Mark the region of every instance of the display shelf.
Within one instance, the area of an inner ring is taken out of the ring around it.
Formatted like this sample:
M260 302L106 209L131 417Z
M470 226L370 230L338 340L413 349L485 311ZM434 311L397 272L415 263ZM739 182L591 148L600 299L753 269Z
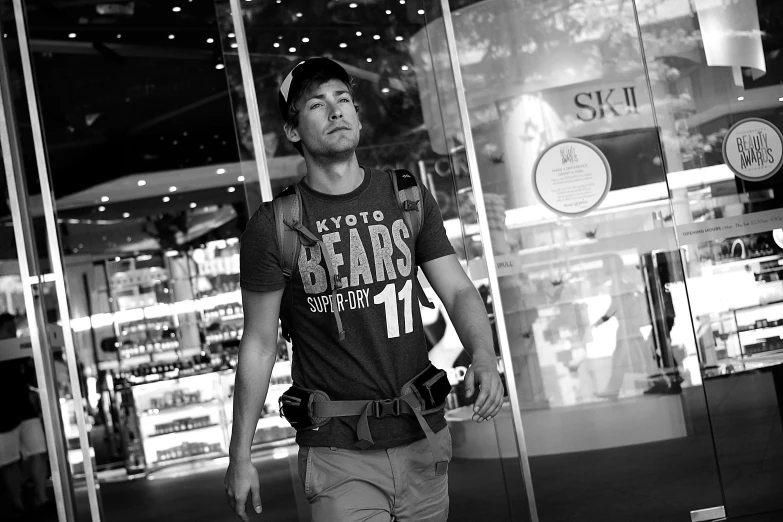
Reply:
M219 406L220 402L215 398L209 400L162 408L154 408L141 411L140 416L154 418L162 415L185 412L191 409L205 408L209 406Z
M190 433L201 430L218 427L221 427L221 424L215 423L211 424L188 429L181 430L162 433L157 433L146 436L151 439L161 437L172 435Z
M228 452L222 451L213 451L208 453L185 456L176 458L152 461L152 464L157 468L170 465L179 464L184 464L201 460L226 456Z

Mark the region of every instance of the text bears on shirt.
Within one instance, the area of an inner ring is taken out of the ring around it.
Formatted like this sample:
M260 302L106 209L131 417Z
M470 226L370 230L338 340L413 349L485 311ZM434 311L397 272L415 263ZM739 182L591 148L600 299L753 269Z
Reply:
M357 229L353 228L348 230L349 252L349 276L341 278L342 288L371 284L376 281L395 280L399 276L408 277L412 270L412 252L404 240L411 237L404 220L398 219L391 225L391 232L385 224L368 225L367 230L370 237L370 245L374 263L370 263L366 249ZM322 255L320 247L303 247L299 254L298 266L305 292L309 294L323 293L328 289L329 279L326 269L321 265ZM340 267L346 265L343 253L335 253L334 245L341 242L346 230L323 234L322 240L334 264L335 270L340 274ZM402 257L394 260L395 248Z

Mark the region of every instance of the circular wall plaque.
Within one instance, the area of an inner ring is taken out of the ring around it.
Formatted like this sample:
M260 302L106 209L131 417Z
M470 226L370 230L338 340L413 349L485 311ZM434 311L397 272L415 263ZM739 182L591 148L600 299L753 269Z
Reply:
M533 185L539 199L546 207L560 215L573 217L583 215L596 208L605 198L611 188L611 172L609 164L603 153L594 145L584 140L572 138L556 142L543 151L536 162L533 171Z
M736 176L749 181L760 181L770 178L780 169L783 162L783 137L779 129L766 120L755 118L750 118L739 121L730 128L723 142L722 151L725 164L732 170Z

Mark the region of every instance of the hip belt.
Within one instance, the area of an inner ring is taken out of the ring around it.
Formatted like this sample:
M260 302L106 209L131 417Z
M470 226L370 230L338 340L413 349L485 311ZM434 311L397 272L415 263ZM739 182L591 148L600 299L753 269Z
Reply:
M436 472L440 475L446 473L448 461L439 447L434 433L424 418L426 414L433 413L443 409L446 399L452 388L444 371L429 364L426 368L403 386L399 397L389 399L367 400L348 400L332 401L325 392L303 388L295 385L290 388L279 398L280 414L297 430L313 429L325 425L334 417L360 416L357 426L357 447L361 450L367 449L374 444L369 425L369 417L380 418L403 415L414 415L428 440L436 465Z

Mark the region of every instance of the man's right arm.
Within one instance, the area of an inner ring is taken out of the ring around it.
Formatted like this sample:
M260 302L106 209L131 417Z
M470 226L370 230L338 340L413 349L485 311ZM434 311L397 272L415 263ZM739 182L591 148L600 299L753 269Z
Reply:
M278 327L280 304L283 290L268 292L255 292L242 289L242 295L244 314L244 330L241 342L234 389L233 420L232 434L229 452L230 460L224 483L229 502L237 515L244 521L248 520L245 510L245 504L248 494L252 492L253 508L260 514L261 507L258 475L251 461L250 451L258 420L263 408L277 352Z

